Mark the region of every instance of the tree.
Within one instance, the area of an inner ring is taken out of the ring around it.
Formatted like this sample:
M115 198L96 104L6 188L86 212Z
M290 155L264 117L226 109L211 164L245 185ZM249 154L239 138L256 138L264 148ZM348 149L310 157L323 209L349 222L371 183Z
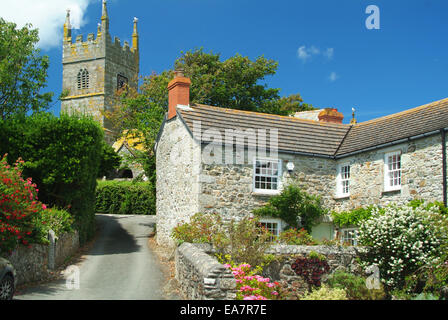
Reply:
M49 66L49 60L48 56L40 56L40 50L34 47L39 40L37 29L31 29L30 23L20 29L16 29L16 24L6 21L0 17L0 118L4 120L18 113L25 114L30 111L36 112L47 108L52 99L53 93L45 93L41 94L40 90L46 86L47 71Z
M101 178L110 174L112 170L117 169L120 167L121 159L120 155L116 152L115 151L113 147L109 145L104 141L103 140L102 145L101 159L97 178Z

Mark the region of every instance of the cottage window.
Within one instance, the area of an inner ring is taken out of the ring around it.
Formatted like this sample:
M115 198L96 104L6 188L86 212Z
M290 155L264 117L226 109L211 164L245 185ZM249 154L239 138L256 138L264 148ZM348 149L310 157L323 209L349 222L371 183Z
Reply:
M278 193L280 188L281 166L281 160L254 159L254 191L264 193Z
M345 164L341 164L338 166L337 185L337 196L340 197L345 197L350 195L350 164L346 163Z
M398 152L385 153L385 164L384 187L385 191L392 191L401 189L401 154L402 153Z
M87 69L82 69L78 72L77 79L77 85L78 89L85 89L89 88L89 71L88 73Z
M341 244L349 245L353 246L357 245L357 229L355 228L347 228L341 230Z
M281 231L281 221L280 219L270 218L262 218L264 219L260 219L260 227L264 228L272 234L270 241L273 242L279 235Z

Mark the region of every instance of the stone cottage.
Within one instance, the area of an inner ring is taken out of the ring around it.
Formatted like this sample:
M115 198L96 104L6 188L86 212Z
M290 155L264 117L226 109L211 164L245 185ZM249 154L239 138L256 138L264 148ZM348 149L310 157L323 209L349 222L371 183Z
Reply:
M264 204L270 196L277 194L292 180L298 181L307 192L320 195L326 207L339 211L375 204L403 203L416 198L432 201L446 201L446 132L448 128L448 98L402 112L360 123L342 124L343 115L335 109L325 109L289 117L236 110L199 104L191 105L189 99L189 91L191 80L176 72L176 76L169 84L169 105L167 114L159 133L156 146L157 164L157 238L158 244L171 245L170 233L173 227L198 212L219 212L224 218L239 217L251 214L252 210ZM313 237L330 239L334 238L334 228L329 217L313 230ZM282 221L275 219L266 219L262 222L276 234L282 230ZM351 233L342 233L349 237Z

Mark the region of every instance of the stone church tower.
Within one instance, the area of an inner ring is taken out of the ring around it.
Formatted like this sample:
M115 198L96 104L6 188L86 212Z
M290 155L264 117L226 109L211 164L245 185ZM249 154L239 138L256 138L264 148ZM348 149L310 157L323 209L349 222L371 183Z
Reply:
M101 22L98 26L97 34L91 33L87 35L87 41L83 41L83 35L78 35L75 42L72 41L70 19L70 14L68 10L64 26L63 41L63 98L61 98L61 112L71 114L76 112L91 115L105 128L106 141L110 144L114 143L113 138L112 126L102 113L111 109L116 91L126 84L132 87L137 87L138 83L139 63L139 39L137 31L137 18L133 18L134 27L132 37L132 48L126 40L122 46L119 38L115 37L113 43L109 31L109 19L105 0L103 0Z

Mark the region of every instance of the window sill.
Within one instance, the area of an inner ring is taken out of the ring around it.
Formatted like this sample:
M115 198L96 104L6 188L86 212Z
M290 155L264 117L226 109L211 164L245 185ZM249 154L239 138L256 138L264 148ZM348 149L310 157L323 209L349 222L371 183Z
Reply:
M402 187L398 188L385 189L381 192L384 194L385 193L397 193L401 192L401 188Z
M259 196L272 196L280 194L280 191L278 190L273 191L263 190L254 190L256 191L252 191L252 195Z
M333 198L335 200L341 200L348 199L350 198L350 194L345 194L347 195L334 195Z

